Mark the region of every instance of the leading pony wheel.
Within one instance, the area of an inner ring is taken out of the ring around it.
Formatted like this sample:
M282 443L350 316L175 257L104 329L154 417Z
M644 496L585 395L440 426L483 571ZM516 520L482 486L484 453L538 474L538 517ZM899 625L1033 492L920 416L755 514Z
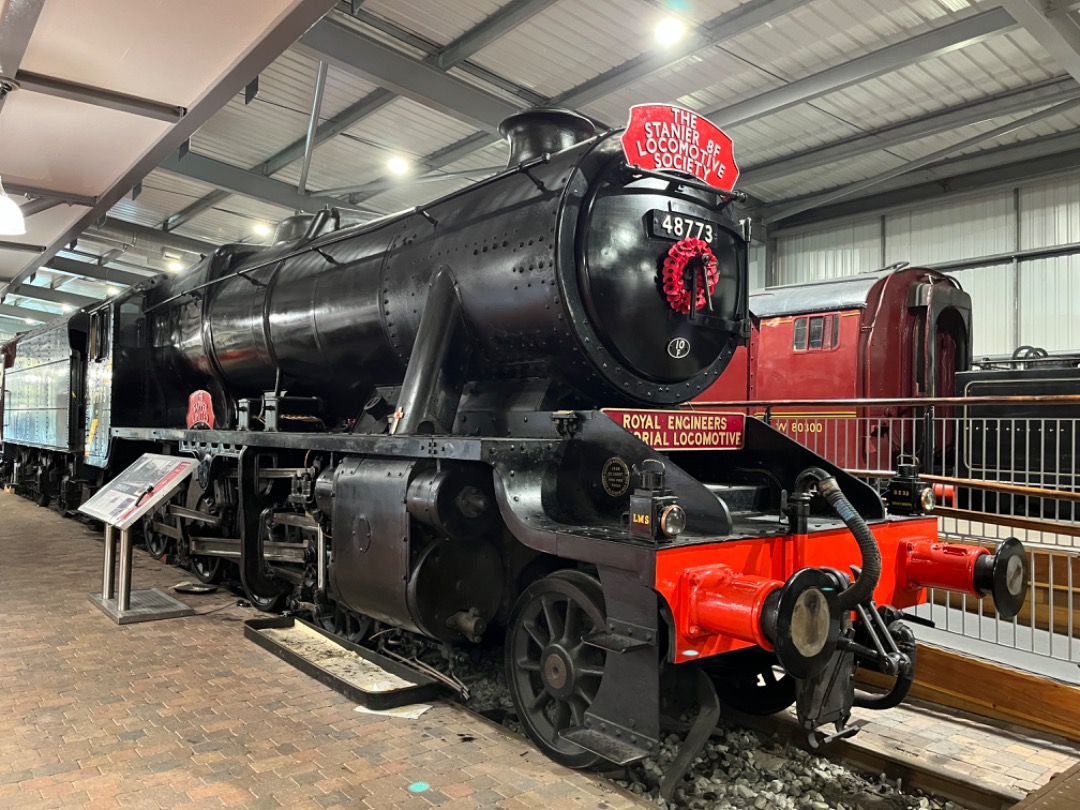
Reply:
M749 715L764 716L778 713L793 705L796 699L796 684L794 679L780 668L774 655L758 649L749 649L718 658L722 665L707 666L706 670L715 685L721 704Z
M559 732L583 724L585 713L595 698L604 672L606 652L583 642L583 638L595 630L604 628L606 616L602 588L595 578L576 571L559 571L533 583L519 597L512 612L507 633L506 652L507 678L512 700L527 734L546 756L568 767L585 768L600 762L600 757L562 738Z

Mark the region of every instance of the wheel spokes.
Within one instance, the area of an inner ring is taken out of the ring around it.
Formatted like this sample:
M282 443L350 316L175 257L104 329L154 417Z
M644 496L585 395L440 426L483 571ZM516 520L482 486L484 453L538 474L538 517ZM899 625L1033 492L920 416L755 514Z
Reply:
M554 699L545 686L533 699L529 707L529 711L536 712L541 710L545 707Z
M566 616L561 637L563 642L568 645L576 644L580 640L581 634L581 619L583 611L580 605L576 602L568 599L566 609Z
M540 602L547 625L550 633L549 639L557 639L562 637L563 622L558 615L558 609L555 603L555 597L552 595L545 595L540 598Z
M577 672L578 676L593 677L601 678L605 672L603 666L596 664L583 664L577 668Z
M581 694L579 689L569 699L569 704L571 708L573 716L573 724L581 727L584 723L584 717L586 709L591 701L587 701Z
M550 635L545 635L543 630L534 620L527 620L522 623L523 627L534 642L542 649L549 643Z
M565 701L557 701L551 739L553 743L558 743L561 739L558 732L570 726L571 709L569 703Z

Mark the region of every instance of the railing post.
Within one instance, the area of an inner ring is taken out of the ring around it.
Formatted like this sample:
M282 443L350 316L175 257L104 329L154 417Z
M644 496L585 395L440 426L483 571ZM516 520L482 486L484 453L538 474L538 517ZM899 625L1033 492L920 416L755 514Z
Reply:
M924 411L924 431L923 444L922 467L923 471L933 471L934 455L935 444L934 440L935 424L935 407L929 404Z

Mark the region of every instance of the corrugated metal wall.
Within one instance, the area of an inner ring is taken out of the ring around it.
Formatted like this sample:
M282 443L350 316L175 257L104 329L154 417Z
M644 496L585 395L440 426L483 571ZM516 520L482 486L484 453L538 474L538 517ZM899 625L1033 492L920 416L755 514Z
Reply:
M751 244L749 251L749 288L751 292L763 289L765 286L765 245L759 242L755 242Z
M962 204L952 203L926 207L907 212L890 214L885 217L885 246L886 264L905 260L913 265L931 265L963 259L1009 252L1015 249L1015 212L1014 195L1010 190L1002 193L967 200Z
M776 265L779 284L791 284L850 275L879 268L881 264L881 229L879 219L810 231L779 239Z
M1019 254L1000 263L951 271L972 296L974 308L974 351L976 356L1008 354L1019 345L1037 345L1052 351L1080 350L1080 249L1071 255L1049 257L1025 256L1024 252L1080 243L1080 173L973 197L780 235L776 239L776 284L813 281L875 270L886 264L902 261L928 266Z

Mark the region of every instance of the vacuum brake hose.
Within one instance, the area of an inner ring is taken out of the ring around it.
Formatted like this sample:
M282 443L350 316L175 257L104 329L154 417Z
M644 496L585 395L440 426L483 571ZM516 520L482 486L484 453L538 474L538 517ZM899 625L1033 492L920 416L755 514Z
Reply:
M861 570L852 586L844 590L838 597L837 604L841 611L851 610L871 598L880 578L882 567L880 551L875 538L866 523L844 495L834 477L819 467L809 467L796 478L795 492L804 493L811 482L816 482L818 490L853 534L859 547L862 559Z

